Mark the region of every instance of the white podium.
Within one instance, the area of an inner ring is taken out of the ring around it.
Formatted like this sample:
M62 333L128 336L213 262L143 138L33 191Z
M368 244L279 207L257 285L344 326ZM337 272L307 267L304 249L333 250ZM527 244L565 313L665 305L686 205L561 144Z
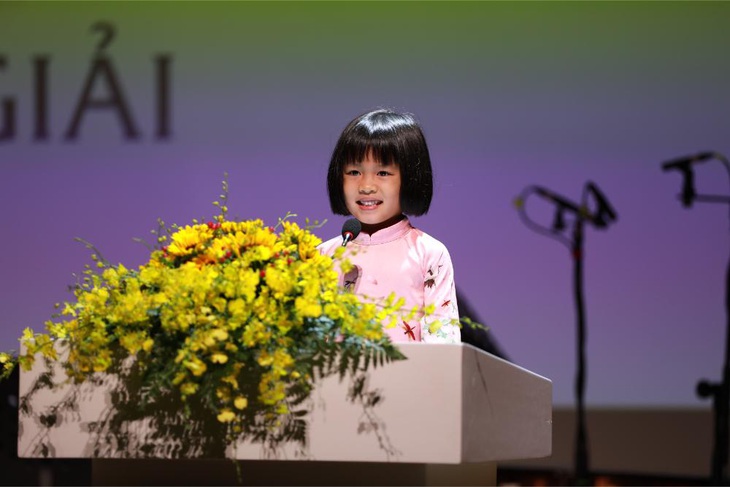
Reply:
M365 387L382 398L371 408L346 400L349 382L332 376L317 383L309 399L308 431L305 445L284 443L272 450L257 443L238 443L219 458L179 458L166 445L185 442L186 438L156 438L158 448L141 448L138 439L150 436L149 425L141 420L127 426L128 441L100 446L101 432L91 426L110 413L110 383L71 385L50 389L38 388L39 379L46 369L41 359L30 372L20 372L21 403L18 447L19 457L93 458L92 478L95 485L214 485L242 483L252 485L493 485L496 480L496 465L499 461L548 457L552 447L552 384L549 380L466 344L407 344L398 345L407 359L369 370ZM76 405L72 411L57 407L73 392ZM233 459L238 460L242 477L237 479ZM23 398L28 399L29 408L22 408ZM59 370L56 381L64 376Z

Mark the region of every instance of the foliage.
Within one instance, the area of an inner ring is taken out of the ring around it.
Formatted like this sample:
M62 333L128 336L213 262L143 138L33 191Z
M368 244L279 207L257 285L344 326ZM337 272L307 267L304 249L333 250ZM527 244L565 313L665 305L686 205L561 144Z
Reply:
M61 363L69 379L78 383L113 373L131 385L116 398L121 402L136 404L141 412L179 405L188 416L196 416L223 433L227 445L245 436L259 441L302 440L306 429L304 404L316 379L334 374L354 376L371 367L404 358L383 332L383 324L393 320L402 302L393 296L378 306L340 288L334 265L342 255L324 256L316 249L320 241L306 225L303 229L287 215L273 229L259 220L232 221L227 218L227 185L225 181L219 215L209 222L167 227L162 221L148 261L137 269L111 264L89 243L95 266L88 266L73 291L74 299L59 305L60 313L46 323L46 334L26 329L21 339L23 351L17 361L28 371L40 354L50 363ZM10 354L0 354L1 373L9 374L14 361Z

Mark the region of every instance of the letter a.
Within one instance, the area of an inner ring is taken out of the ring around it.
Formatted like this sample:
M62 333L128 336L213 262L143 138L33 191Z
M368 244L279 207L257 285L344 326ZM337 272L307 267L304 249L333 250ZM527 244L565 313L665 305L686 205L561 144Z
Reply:
M126 139L137 139L140 135L133 122L121 88L113 69L107 58L99 56L94 62L85 83L82 94L77 105L65 136L66 140L76 140L82 118L87 109L104 109L111 108L116 110L122 123ZM105 80L110 95L105 98L92 99L92 89L97 76Z

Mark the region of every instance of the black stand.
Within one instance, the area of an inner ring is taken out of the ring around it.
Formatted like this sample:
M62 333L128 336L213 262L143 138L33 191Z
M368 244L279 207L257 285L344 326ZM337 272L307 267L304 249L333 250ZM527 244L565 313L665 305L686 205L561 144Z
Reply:
M587 438L585 422L585 409L584 402L586 375L585 362L586 364L585 347L586 343L585 312L583 289L583 227L584 223L582 218L578 218L574 224L573 237L571 249L574 262L574 295L576 308L577 328L577 368L575 382L576 410L575 478L575 485L591 485L589 472Z
M728 485L728 480L725 472L728 460L730 428L729 418L730 410L730 262L726 274L726 295L725 299L726 317L726 337L724 361L722 375L722 382L718 383L703 379L698 382L696 389L698 395L703 398L713 398L714 441L711 468L711 485ZM726 157L716 152L709 151L687 156L662 163L662 169L666 171L678 170L683 175L683 186L680 199L685 207L690 208L695 201L717 203L730 203L730 197L718 195L699 195L695 192L693 166L711 159L718 159L726 168L730 175L730 163Z
M713 383L703 379L697 385L697 394L703 398L712 397L713 403L714 437L714 442L711 469L711 485L728 485L728 480L725 474L725 470L727 465L730 430L729 418L730 398L730 262L726 274L726 296L725 301L727 321L725 351L722 383Z
M617 215L608 201L595 184L589 181L585 185L580 205L541 187L530 186L515 200L520 216L527 225L536 231L566 244L570 249L574 263L573 282L577 324L577 367L575 383L576 407L576 428L574 485L592 485L592 480L589 468L589 460L584 398L586 381L586 332L583 284L583 263L584 229L586 221L599 229L603 229L617 219ZM537 224L528 218L523 206L527 196L534 193L556 204L554 219L550 228ZM568 239L560 233L567 228L563 213L570 213L575 216L572 225L572 238ZM595 208L592 212L588 210L589 195L594 200Z

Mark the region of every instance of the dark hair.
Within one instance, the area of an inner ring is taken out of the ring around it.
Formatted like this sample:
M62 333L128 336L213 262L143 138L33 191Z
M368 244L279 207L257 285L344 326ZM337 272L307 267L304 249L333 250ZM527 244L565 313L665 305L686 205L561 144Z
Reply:
M361 115L353 120L346 126L335 145L328 170L327 183L331 209L334 214L348 215L343 190L343 169L346 164L361 161L369 155L383 164L395 164L399 167L401 177L400 202L403 213L416 216L424 215L429 209L433 193L433 178L429 153L423 132L413 116L384 109L379 109Z

